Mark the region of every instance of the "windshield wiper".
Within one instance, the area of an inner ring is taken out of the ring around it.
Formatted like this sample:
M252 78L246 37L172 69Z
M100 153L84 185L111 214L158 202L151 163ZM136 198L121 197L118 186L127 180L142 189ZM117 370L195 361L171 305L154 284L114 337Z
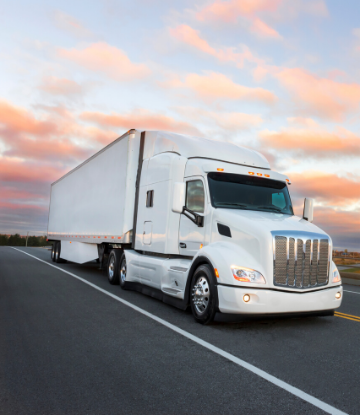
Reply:
M257 208L262 209L274 210L275 211L282 212L282 209L274 207L268 206L257 206Z
M236 206L247 208L248 208L248 205L237 203L229 203L223 202L225 203L219 203L219 205L223 205Z

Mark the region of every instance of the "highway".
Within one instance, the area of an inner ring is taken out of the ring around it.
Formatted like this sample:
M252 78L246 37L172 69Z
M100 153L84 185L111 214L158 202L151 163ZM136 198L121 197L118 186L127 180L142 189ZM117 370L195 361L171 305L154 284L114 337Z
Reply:
M337 316L226 322L216 322L209 326L201 326L194 321L190 311L185 312L136 292L125 291L108 283L105 272L95 262L81 265L71 263L55 264L50 260L50 252L42 248L0 247L0 414L168 414L342 414L360 414L360 287L345 285L343 303Z

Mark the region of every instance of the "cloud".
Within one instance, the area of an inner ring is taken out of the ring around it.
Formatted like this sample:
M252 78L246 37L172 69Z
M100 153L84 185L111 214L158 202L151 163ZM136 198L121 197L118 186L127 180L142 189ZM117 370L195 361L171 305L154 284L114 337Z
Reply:
M163 130L193 135L200 135L199 130L195 127L185 122L176 120L172 117L161 114L157 114L144 109L137 109L130 113L120 114L114 113L110 115L97 112L85 112L81 114L80 118L85 121L95 123L106 128L115 128L113 127L128 129L134 128L142 130Z
M243 51L241 52L236 52L234 48L224 48L216 49L210 45L206 40L201 37L199 31L196 30L187 25L183 24L171 29L170 27L169 31L172 37L183 43L188 45L195 49L212 56L219 60L221 62L234 62L238 67L242 68L246 60L252 62L259 63L257 64L263 63L263 60L254 56L251 52L249 48L243 45L242 47Z
M299 111L312 114L325 119L329 119L335 121L342 121L347 113L359 111L360 97L360 85L356 83L345 83L337 82L331 79L322 78L300 68L286 68L278 71L275 75L279 81L290 93L294 101L298 106Z
M252 20L250 31L258 37L265 38L282 39L282 37L276 30L272 28L259 18L256 18Z
M78 38L89 38L93 37L92 32L85 27L82 23L72 16L65 13L61 11L55 11L54 16L54 21L56 26L62 30L63 30Z
M360 137L342 127L337 127L332 133L319 126L316 122L311 119L303 118L291 118L290 120L292 125L279 131L274 131L264 130L259 133L260 145L265 147L274 149L278 152L287 153L294 155L321 158L360 157Z
M189 89L195 93L200 98L206 101L227 100L241 100L251 102L260 102L269 105L273 104L277 98L272 92L262 88L253 88L240 85L235 83L229 78L221 73L209 72L204 75L192 74L187 75L184 82L175 78L172 82L163 84L164 86L171 87L180 87Z
M66 49L62 48L57 51L58 56L73 62L86 69L103 74L117 81L121 81L122 82L142 79L148 76L151 72L149 67L143 63L139 64L131 62L125 52L104 42L96 42L82 49L78 49L74 48L70 49Z
M321 203L324 206L328 206L340 208L348 208L351 204L355 204L359 201L360 189L360 177L349 174L345 177L341 177L337 175L319 171L307 171L300 173L289 173L292 182L291 193L298 197L311 197L315 199L317 203Z
M235 112L229 112L227 113L215 111L209 111L198 108L186 106L188 107L180 107L176 108L178 113L195 123L201 123L209 127L213 127L214 126L228 132L235 132L242 131L257 127L263 123L263 120L259 114L250 114Z
M4 134L6 132L17 131L21 130L23 132L34 134L41 136L47 135L52 133L57 130L56 124L50 121L46 120L38 120L34 117L26 110L19 107L13 105L4 100L0 100L0 133Z
M274 11L278 8L282 1L283 0L234 0L226 1L216 0L216 1L207 5L196 13L196 18L201 21L211 20L229 23L236 23L240 16L254 17L257 13L266 11L268 12Z
M51 95L61 95L69 97L79 96L84 94L85 88L76 82L65 78L58 78L53 76L49 76L44 78L38 88L43 91Z

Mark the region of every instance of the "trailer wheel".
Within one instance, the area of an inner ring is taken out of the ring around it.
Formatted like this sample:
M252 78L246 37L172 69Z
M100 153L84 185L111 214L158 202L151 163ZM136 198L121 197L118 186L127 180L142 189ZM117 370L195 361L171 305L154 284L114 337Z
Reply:
M124 252L121 257L120 263L119 276L119 282L120 286L122 289L126 289L128 284L127 285L126 278L127 274L127 270L126 257Z
M193 275L190 287L190 303L193 316L196 321L202 324L208 324L212 322L216 313L218 300L217 299L217 288L215 282L215 278L213 274L213 271L209 265L205 264L198 267Z
M116 249L111 251L108 260L108 264L107 269L108 279L110 283L110 284L114 285L119 284L119 269L121 253L120 251Z
M51 259L54 263L55 261L55 252L56 242L53 242L51 250Z

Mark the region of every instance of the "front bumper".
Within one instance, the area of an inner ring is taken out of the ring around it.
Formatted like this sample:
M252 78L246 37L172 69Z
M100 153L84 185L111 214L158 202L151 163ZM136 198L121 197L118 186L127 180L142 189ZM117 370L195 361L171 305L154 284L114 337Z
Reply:
M342 285L310 292L289 292L266 289L247 288L243 287L218 285L219 311L223 313L240 314L278 314L310 312L315 311L333 310L341 306L343 291ZM250 301L246 303L243 298L246 293L250 296ZM341 298L336 300L335 295L337 292L341 292Z

